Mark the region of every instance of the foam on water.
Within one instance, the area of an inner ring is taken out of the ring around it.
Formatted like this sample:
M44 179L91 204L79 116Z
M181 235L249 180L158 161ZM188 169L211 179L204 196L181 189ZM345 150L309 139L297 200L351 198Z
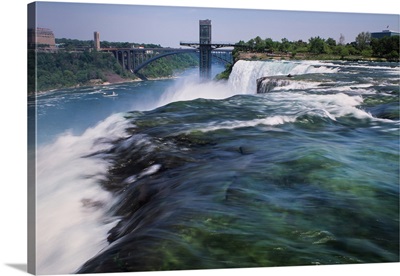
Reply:
M362 97L358 96L349 96L343 93L322 95L318 95L314 94L308 95L303 92L292 92L290 93L271 93L266 96L267 102L273 109L274 115L259 119L245 120L232 120L221 122L213 122L203 126L196 126L194 129L205 132L226 129L232 129L248 127L253 127L261 125L270 126L274 126L294 122L301 116L306 114L329 118L330 120L335 121L340 117L349 115L359 119L372 119L373 117L368 113L357 108L363 101Z
M268 95L271 100L278 102L283 103L284 109L293 112L298 112L310 110L325 110L329 114L332 119L348 115L350 115L360 119L373 118L370 114L362 110L357 108L363 101L362 96L350 96L343 93L322 95L314 94L306 94L303 92L294 92L292 93L277 93L272 95Z
M37 265L39 274L62 274L73 273L86 261L95 255L107 245L107 232L118 222L118 218L109 217L107 212L117 199L99 186L99 181L104 178L110 164L105 160L95 156L84 157L110 148L113 140L126 136L125 129L132 126L120 113L109 117L95 126L86 130L82 135L76 136L66 132L54 142L40 147L37 153ZM329 87L321 87L337 93L322 94L308 93L310 89L318 89L318 82L293 81L276 88L276 93L263 94L262 97L274 112L249 120L229 120L201 125L193 125L194 129L206 132L221 129L231 129L263 125L272 126L295 122L302 114L314 114L336 120L340 117L349 115L361 119L373 119L371 115L358 107L363 103L363 94L373 93L369 84L356 84L347 83L343 86ZM296 75L316 73L337 73L342 66L318 61L302 62L272 61L238 61L233 68L228 82L207 82L201 83L194 79L188 78L178 80L162 94L159 100L149 106L159 107L175 101L187 101L199 98L212 99L224 99L239 94L256 94L256 79L267 76L285 75L290 74ZM153 164L140 174L131 176L125 179L125 183L131 183L144 176L153 174L160 170L160 164ZM50 101L46 104L63 104L64 98L58 98L54 102ZM356 93L349 95L345 93L349 90ZM128 138L125 143L136 142ZM92 93L99 94L101 90L96 90ZM138 140L137 143L145 143L145 140Z
M287 74L298 75L316 73L333 73L338 72L338 67L334 67L328 66L323 63L317 61L307 62L298 62L276 61L247 61L241 60L236 62L229 78L229 82L231 89L237 93L246 94L252 94L256 93L256 80L261 77L270 76L289 75Z
M199 82L197 78L186 78L177 80L176 84L169 88L167 90L161 97L156 106L163 106L170 103L180 101L187 101L196 99L200 98L209 99L223 99L232 96L236 94L225 82Z
M361 95L365 94L376 94L376 91L371 87L374 85L366 83L368 84L362 84L348 85L338 86L332 89L335 91L342 92L348 92L357 93Z
M37 152L37 226L36 231L37 253L37 274L63 274L72 273L78 269L82 262L92 257L107 244L106 239L108 230L116 224L116 218L112 219L107 217L106 212L113 203L111 195L99 186L98 182L106 172L109 165L105 160L98 158L85 158L84 156L109 148L111 140L125 136L125 127L126 122L121 115L113 115L94 127L88 129L82 136L74 136L70 134L63 134L55 143L41 147Z
M232 120L234 121L228 121L220 123L211 123L206 126L202 128L197 129L197 130L205 132L218 130L223 129L232 129L248 127L254 127L260 125L273 126L283 124L289 122L294 122L297 118L293 116L270 116L272 117L260 118L262 119L257 119L246 121Z
M271 90L271 91L290 90L301 90L314 89L319 88L320 83L316 82L298 81L278 81L278 85Z

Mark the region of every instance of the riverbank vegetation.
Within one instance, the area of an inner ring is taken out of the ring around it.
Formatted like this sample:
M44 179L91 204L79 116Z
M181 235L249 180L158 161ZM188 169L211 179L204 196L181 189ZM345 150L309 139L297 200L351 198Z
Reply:
M391 61L399 61L399 36L386 36L379 39L371 37L370 32L362 32L356 37L354 42L345 44L345 38L341 34L338 42L332 38L325 39L318 36L310 38L308 41L297 40L299 41L290 41L284 38L279 41L274 41L270 38L263 39L258 36L246 42L240 41L235 49L234 54L236 59L271 59L275 58L288 59L310 59L349 60L368 60Z
M149 64L140 71L140 73L148 78L172 77L177 71L181 71L188 68L198 66L199 62L198 56L196 54L184 53L186 54L173 55L169 56L156 60Z
M46 52L31 50L28 51L28 92L43 91L71 87L135 80L139 80L139 78L129 71L124 70L112 53L85 50L77 51L78 48L82 49L89 45L88 42L76 40L64 40L63 47L54 52ZM170 77L177 71L198 65L198 57L192 54L181 54L162 58L153 62L141 70L140 74L148 78L157 78ZM117 47L128 46L120 43L114 43L110 46ZM145 47L155 47L160 45L149 44Z
M74 39L60 38L56 38L55 41L59 49L69 51L74 51L78 49L80 50L85 49L91 49L93 46L93 40L82 40ZM127 42L117 42L101 41L101 48L131 48L135 47L135 48L139 47L148 48L163 48L158 44L135 43Z
M371 61L382 61L399 62L399 36L386 36L379 39L371 37L370 32L362 32L356 37L354 42L345 44L345 38L341 34L338 42L332 38L324 39L318 36L310 38L308 41L290 41L284 38L279 41L274 41L270 38L263 39L258 36L246 42L240 40L233 51L234 62L238 60L269 60L274 59L287 60L337 60L356 61L360 60ZM226 67L226 70L222 72L215 77L216 80L228 79L233 65Z
M353 42L345 44L345 38L341 34L338 42L332 38L325 39L318 36L312 37L307 41L297 40L299 41L290 41L284 38L279 41L274 41L270 38L263 39L258 36L246 42L242 41L237 43L240 47L236 48L236 58L240 58L240 54L244 58L260 59L260 57L273 58L277 57L295 59L320 59L343 60L358 60L362 59L373 60L399 61L399 36L387 36L379 39L371 37L370 32L363 32L358 34Z
M93 52L83 51L85 52L71 52L61 51L52 53L46 52L42 52L28 51L28 64L31 66L36 64L36 76L34 67L28 68L28 92L40 91L85 85L104 82L107 82L107 76L116 75L127 80L130 76L122 68L111 54L93 51Z

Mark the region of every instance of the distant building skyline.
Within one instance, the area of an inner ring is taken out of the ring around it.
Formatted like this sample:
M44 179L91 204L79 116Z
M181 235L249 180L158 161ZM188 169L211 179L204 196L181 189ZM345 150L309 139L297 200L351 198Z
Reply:
M400 34L399 32L395 32L388 29L386 30L384 30L380 32L372 32L371 34L371 38L375 38L379 39L387 36L389 37L394 36L399 36Z
M46 28L39 27L35 28L29 28L28 31L28 46L31 47L43 46L44 48L55 49L56 47L55 40L55 36L53 32L50 28Z

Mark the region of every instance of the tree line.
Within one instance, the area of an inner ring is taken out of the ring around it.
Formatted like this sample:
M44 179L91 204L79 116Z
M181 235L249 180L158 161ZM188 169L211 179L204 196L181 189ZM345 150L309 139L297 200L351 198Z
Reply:
M379 39L371 37L370 32L362 32L357 35L354 42L344 44L345 38L341 33L338 43L334 38L325 39L318 36L312 37L307 41L300 40L296 41L290 41L284 38L279 41L274 41L270 38L263 39L258 36L246 42L240 41L236 44L241 47L235 48L235 53L237 57L238 52L243 51L258 53L264 53L272 55L287 55L293 58L301 58L308 57L312 58L316 56L331 58L336 55L336 59L344 59L353 57L385 59L391 61L399 61L399 36L386 36Z
M106 83L108 74L115 74L127 80L138 78L129 71L123 69L115 57L110 53L94 51L79 51L81 52L71 51L43 52L31 50L28 53L28 92L43 91L77 86L78 85L90 85L92 80L99 80ZM145 76L150 78L167 77L173 75L175 71L198 65L198 58L190 54L181 54L160 59L150 64L139 72Z
M173 76L176 72L183 70L187 68L198 66L199 62L198 55L189 53L182 54L174 55L164 57L154 61L139 71L145 76L150 78L167 77Z
M77 49L89 49L94 47L93 42L94 44L93 40L83 40L73 39L61 38L57 38L56 37L55 42L59 49L69 51L73 51ZM129 42L116 42L102 41L100 42L101 48L131 48L135 47L154 48L163 48L158 44L133 43Z
M113 72L123 77L127 77L126 73L111 54L98 52L95 51L91 52L86 51L80 52L69 52L63 51L51 53L44 52L28 51L28 92L32 92L36 90L42 91L87 84L93 79L100 79L106 81L105 72ZM30 68L31 64L36 64L36 68ZM31 84L36 84L36 88Z

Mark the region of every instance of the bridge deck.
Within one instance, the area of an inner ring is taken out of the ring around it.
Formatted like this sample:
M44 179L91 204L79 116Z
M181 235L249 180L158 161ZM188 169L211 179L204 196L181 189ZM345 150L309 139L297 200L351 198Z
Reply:
M140 77L139 70L146 66L150 63L160 58L165 57L171 55L189 53L201 53L201 47L192 47L190 48L102 48L98 50L104 52L109 52L113 53L115 57L124 69L136 74ZM211 55L216 58L220 61L227 63L232 63L232 49L220 49L220 47L226 47L233 46L233 44L223 44L213 43L208 45L210 46L209 50ZM202 46L206 44L201 44Z
M183 46L195 47L204 46L208 46L215 49L217 48L230 47L235 47L236 45L232 43L208 43L190 42L180 42L180 45Z

